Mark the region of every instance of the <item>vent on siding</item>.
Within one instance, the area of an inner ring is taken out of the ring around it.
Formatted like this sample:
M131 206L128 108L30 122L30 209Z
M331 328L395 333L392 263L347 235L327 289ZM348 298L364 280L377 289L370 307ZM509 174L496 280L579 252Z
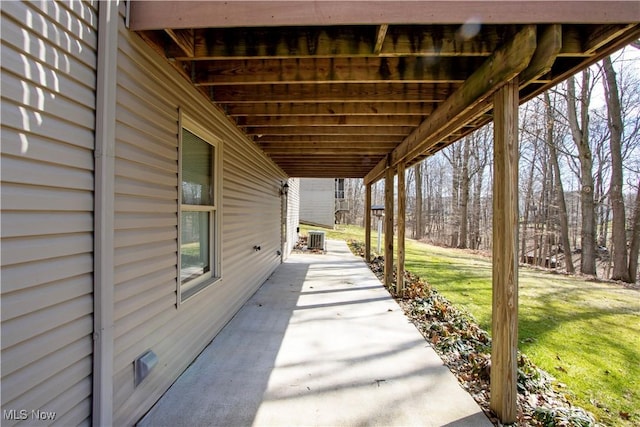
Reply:
M314 249L325 250L325 231L309 231L308 236L308 249Z

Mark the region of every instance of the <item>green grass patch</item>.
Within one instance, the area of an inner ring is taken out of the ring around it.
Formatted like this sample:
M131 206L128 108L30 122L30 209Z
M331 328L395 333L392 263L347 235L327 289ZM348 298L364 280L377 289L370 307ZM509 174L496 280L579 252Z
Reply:
M590 411L604 424L617 426L640 425L640 291L609 283L589 281L579 277L567 276L521 266L519 274L519 334L520 350L542 368L567 386L565 392L573 403ZM426 280L455 305L471 313L483 329L490 330L491 320L491 258L467 251L433 246L407 239L406 244L406 269ZM364 229L352 226L340 226L335 230L325 230L329 239L364 240ZM319 228L302 226L301 233ZM376 233L372 231L372 248L376 246Z

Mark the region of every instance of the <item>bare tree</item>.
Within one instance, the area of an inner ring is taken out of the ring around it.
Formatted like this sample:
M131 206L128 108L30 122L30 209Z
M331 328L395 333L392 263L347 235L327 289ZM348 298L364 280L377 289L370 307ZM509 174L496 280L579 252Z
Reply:
M362 179L358 178L345 178L344 190L347 203L348 211L345 219L347 224L364 224L364 184Z
M520 158L521 170L523 174L527 171L525 176L521 177L521 183L525 186L524 199L522 205L524 209L522 216L520 227L520 241L521 261L527 263L531 263L534 261L536 244L536 226L538 219L538 207L534 200L534 184L536 180L536 172L542 162L539 159L540 146L539 142L541 139L539 134L542 130L536 117L535 104L527 103L524 107L521 116L521 122L519 131L522 135L520 147ZM531 227L533 223L533 235L530 235ZM531 237L531 246L529 241Z
M459 178L460 188L460 194L459 209L460 213L459 226L459 239L457 247L460 248L467 248L468 233L469 205L470 181L470 174L469 165L471 145L471 140L472 136L467 136L464 139L461 161L461 169Z
M419 162L414 166L415 186L415 221L414 238L418 239L422 238L424 230L423 219L423 179L422 174L423 162Z
M550 97L549 92L545 92L544 97L545 97L547 116L547 140L551 162L556 176L555 185L556 201L558 209L560 230L560 239L564 255L565 263L565 269L567 273L573 274L575 270L573 263L569 237L569 229L567 211L561 174L558 158L558 152L554 135L555 120L554 111L555 110Z
M574 142L578 149L580 164L581 198L581 216L582 220L581 235L581 272L585 274L596 275L595 215L594 200L594 185L592 173L592 154L589 142L589 117L590 85L590 71L587 69L582 72L582 80L581 95L579 99L576 97L575 80L574 76L567 80L567 107L569 124ZM580 107L580 121L578 120L577 103Z
M623 125L618 86L611 58L607 57L603 61L602 66L605 76L604 85L608 115L608 125L610 133L610 150L612 166L612 174L610 182L609 196L612 204L613 222L612 226L613 242L613 271L611 279L630 282L627 260L626 230L626 219L623 195L622 142Z
M493 130L491 125L487 125L474 133L471 154L474 170L472 178L473 180L472 203L470 223L469 246L473 249L479 249L482 241L481 231L482 207L482 194L484 186L484 171L489 161L491 149L492 134Z
M541 266L550 266L549 258L550 252L551 220L550 222L550 204L551 194L553 189L554 175L553 171L549 164L549 148L541 137L540 141L536 140L536 143L542 142L539 150L540 156L535 163L539 162L541 171L540 182L541 186L538 195L537 211L535 216L534 227L536 231L535 238L535 264Z
M459 242L460 214L460 190L462 162L462 150L459 143L455 143L441 151L451 166L452 175L451 190L451 204L450 227L450 247L457 247Z
M447 221L451 216L450 212L451 204L445 203L446 191L445 186L449 187L450 182L448 172L450 171L446 166L446 159L441 151L423 161L421 169L423 194L423 237L427 237L433 244L449 245L451 236L451 228Z
M638 259L640 251L640 182L638 182L638 188L637 186L635 205L634 219L632 227L632 235L629 250L629 276L631 282L635 282L638 274Z

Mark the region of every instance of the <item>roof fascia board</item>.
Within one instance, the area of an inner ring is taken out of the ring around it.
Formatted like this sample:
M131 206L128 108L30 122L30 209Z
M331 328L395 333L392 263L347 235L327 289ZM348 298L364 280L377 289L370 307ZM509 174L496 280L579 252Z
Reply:
M467 22L487 24L544 24L548 23L579 24L627 23L640 22L640 3L636 0L584 0L580 1L546 0L499 0L397 1L393 0L373 1L326 1L320 0L290 1L145 1L133 0L131 6L130 29L136 31L165 29L222 27L308 26L404 24L462 24Z

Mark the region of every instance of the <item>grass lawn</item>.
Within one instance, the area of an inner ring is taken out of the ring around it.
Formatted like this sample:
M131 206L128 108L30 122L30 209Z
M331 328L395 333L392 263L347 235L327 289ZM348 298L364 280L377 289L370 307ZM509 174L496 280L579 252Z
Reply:
M538 365L567 386L565 391L573 403L594 413L600 422L610 425L625 426L640 425L640 291L626 288L613 284L590 281L579 278L522 267L519 272L519 335L520 349ZM490 258L467 251L433 246L407 239L406 244L406 269L420 276L458 307L471 313L485 330L490 330L491 316L491 262ZM364 241L363 228L340 226L340 230L327 230L327 238ZM372 248L376 247L376 233L372 232ZM316 228L303 226L301 232Z

